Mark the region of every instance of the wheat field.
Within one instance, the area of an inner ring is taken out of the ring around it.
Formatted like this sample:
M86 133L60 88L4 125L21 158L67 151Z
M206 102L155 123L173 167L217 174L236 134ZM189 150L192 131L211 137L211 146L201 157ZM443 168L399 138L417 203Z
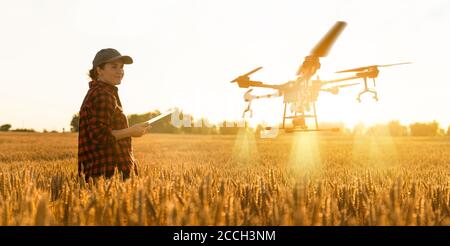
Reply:
M260 139L251 134L242 132L237 136L148 134L141 138L133 139L135 156L139 162L139 176L132 176L130 180L122 181L118 175L109 180L100 179L97 183L87 182L77 177L77 133L0 133L0 225L318 225L450 225L450 138L401 138L361 136L351 137L302 133L282 135L275 139Z

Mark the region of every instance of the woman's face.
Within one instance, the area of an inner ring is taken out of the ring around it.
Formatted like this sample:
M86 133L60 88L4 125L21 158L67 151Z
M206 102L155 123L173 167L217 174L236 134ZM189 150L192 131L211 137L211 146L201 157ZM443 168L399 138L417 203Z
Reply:
M99 80L107 83L113 85L119 85L124 75L124 64L122 61L118 60L119 61L115 61L108 63L106 63L103 69L99 67L97 67L98 79Z

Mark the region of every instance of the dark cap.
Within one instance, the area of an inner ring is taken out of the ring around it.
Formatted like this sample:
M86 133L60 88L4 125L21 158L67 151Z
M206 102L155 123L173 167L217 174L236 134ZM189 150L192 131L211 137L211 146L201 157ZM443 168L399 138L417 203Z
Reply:
M122 56L117 50L110 48L106 48L108 49L103 49L97 52L97 53L92 63L94 68L95 67L102 64L118 60L122 60L124 64L131 64L133 63L133 59L129 56Z

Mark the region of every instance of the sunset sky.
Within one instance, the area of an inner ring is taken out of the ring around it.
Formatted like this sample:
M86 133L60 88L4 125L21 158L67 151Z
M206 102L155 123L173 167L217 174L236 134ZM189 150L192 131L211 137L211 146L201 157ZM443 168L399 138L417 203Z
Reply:
M318 107L319 121L341 121L351 126L359 122L367 124L383 123L396 118L406 125L412 122L438 120L445 129L450 123L450 47L450 0L345 1L229 0L126 1L22 0L12 1L0 0L0 66L2 73L0 79L0 125L10 123L15 128L28 128L54 130L68 129L72 115L77 112L88 89L88 71L95 53L100 49L111 47L133 57L135 64L125 66L125 78L118 87L125 114L142 113L157 109L162 110L176 106L198 117L206 117L215 122L219 120L239 120L245 107L242 97L246 90L228 81L259 66L265 67L251 78L275 84L294 79L297 68L312 48L336 21L346 21L348 25L335 44L329 55L321 61L322 67L318 74L322 80L343 76L333 71L368 65L413 61L413 64L381 69L377 84L380 102L374 102L368 94L360 105L355 99L363 85L348 89L336 96L323 93L319 96ZM253 122L265 121L271 123L280 120L283 106L280 99L253 101ZM256 90L257 94L271 93L271 90Z

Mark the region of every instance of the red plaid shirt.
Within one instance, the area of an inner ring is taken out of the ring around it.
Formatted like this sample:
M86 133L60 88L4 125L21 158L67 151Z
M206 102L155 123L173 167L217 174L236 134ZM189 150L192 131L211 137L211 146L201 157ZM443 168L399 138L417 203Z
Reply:
M80 110L79 129L78 156L78 174L84 173L86 178L93 177L97 177L102 175L109 177L113 175L115 167L127 177L131 170L137 170L132 148L131 137L124 138L120 140L116 140L111 131L128 128L128 121L123 112L121 103L117 92L119 88L100 81L91 81L89 84L89 89Z

